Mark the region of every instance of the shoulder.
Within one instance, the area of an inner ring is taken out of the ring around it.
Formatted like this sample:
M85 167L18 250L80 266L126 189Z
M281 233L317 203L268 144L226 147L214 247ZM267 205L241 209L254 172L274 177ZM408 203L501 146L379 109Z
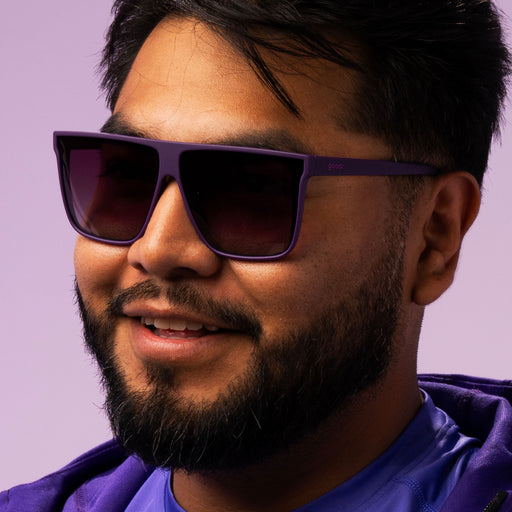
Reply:
M137 458L130 455L114 441L109 441L85 453L60 470L32 483L18 486L0 494L0 512L13 512L35 510L39 512L55 512L59 511L72 512L80 510L108 510L112 512L122 511L138 489L154 469L145 465ZM112 492L114 486L116 491Z
M502 443L512 448L512 382L507 380L503 381L491 379L458 375L439 375L430 374L419 376L419 384L431 397L437 407L445 411L456 423L464 434L485 441L493 434L500 433L498 437Z
M419 384L431 397L435 405L447 413L455 422L461 432L468 436L478 439L481 446L477 454L473 457L443 508L445 512L464 510L483 510L500 493L504 496L508 496L506 502L499 510L512 511L512 382L483 378L458 375L420 375Z
M503 419L512 420L512 380L499 380L461 375L447 375L428 374L419 376L419 385L429 393L437 407L446 411L459 424L472 424L472 428L479 430L488 428L496 421L495 414L499 408L511 413ZM480 413L479 417L475 417L475 413Z

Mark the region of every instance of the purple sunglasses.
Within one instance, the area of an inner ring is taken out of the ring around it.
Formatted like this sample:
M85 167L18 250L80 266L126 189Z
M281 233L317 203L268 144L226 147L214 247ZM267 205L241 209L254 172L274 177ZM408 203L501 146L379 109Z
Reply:
M117 135L73 132L54 132L54 146L58 160L61 189L68 218L76 231L92 240L118 245L128 245L142 237L161 194L171 179L177 182L189 217L200 238L212 251L221 256L245 260L273 260L284 256L292 250L298 239L308 179L313 176L345 176L436 175L439 171L426 165L316 156L261 149L216 145L172 142Z

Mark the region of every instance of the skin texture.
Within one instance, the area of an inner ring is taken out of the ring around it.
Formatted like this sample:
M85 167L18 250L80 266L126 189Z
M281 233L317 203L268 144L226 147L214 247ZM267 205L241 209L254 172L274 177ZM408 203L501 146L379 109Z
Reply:
M175 184L170 184L162 195L144 236L129 247L114 247L78 237L75 254L77 282L88 309L100 316L113 294L149 279L163 287L178 282L193 285L213 299L243 305L257 316L267 339L285 336L294 329L307 327L310 319L351 296L386 251L386 240L395 207L387 178L360 177L317 177L310 181L300 237L296 248L287 258L267 263L251 263L219 258L201 243L188 219ZM416 379L416 352L423 307L437 298L452 282L462 238L478 211L479 191L474 179L462 172L427 179L414 208L404 237L401 316L395 338L396 353L391 366L378 385L360 394L341 419L335 414L319 429L288 452L240 472L192 473L176 472L172 488L180 504L189 512L225 510L291 510L323 494L356 473L383 452L407 425L421 404ZM204 27L189 20L172 20L161 23L146 41L131 70L114 111L132 130L149 137L167 140L254 145L333 156L390 160L393 151L380 140L345 130L339 123L358 83L357 76L325 62L275 58L279 77L302 112L300 120L287 111L257 79L247 63L217 36ZM196 403L211 401L246 370L253 346L247 336L230 333L196 356L176 356L172 362L175 373L175 388L183 397ZM130 390L143 392L149 386L143 357L134 340L134 319L127 316L116 325L114 353ZM219 320L179 306L168 314L176 318L193 318L212 324ZM137 318L144 307L168 311L168 305L153 299L132 305L127 314ZM262 497L261 486L269 490Z

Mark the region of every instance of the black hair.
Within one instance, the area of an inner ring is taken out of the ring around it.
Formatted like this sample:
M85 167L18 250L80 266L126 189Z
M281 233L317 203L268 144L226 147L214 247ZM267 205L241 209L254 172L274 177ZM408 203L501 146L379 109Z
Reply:
M463 170L472 173L481 185L493 136L498 134L510 65L509 54L504 42L498 11L490 0L115 0L113 10L114 18L109 30L101 64L104 88L109 106L113 108L132 64L144 41L159 22L168 17L190 17L204 23L219 34L247 59L258 76L290 111L300 117L300 111L262 58L262 50L324 59L354 70L360 75L359 86L348 121L354 130L381 138L389 144L398 160L428 163L446 171ZM360 49L355 56L349 43Z

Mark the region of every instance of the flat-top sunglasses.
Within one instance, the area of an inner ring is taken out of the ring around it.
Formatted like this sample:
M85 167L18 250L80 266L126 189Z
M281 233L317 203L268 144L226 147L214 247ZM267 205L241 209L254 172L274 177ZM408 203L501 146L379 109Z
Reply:
M153 140L127 136L73 132L54 132L54 145L57 155L61 188L67 215L74 229L84 236L97 241L126 246L142 236L160 196L171 179L178 184L189 217L200 238L215 253L226 257L251 260L277 259L289 253L298 240L308 178L315 176L338 176L435 175L439 171L426 165L315 156L270 150L205 144L193 144Z

